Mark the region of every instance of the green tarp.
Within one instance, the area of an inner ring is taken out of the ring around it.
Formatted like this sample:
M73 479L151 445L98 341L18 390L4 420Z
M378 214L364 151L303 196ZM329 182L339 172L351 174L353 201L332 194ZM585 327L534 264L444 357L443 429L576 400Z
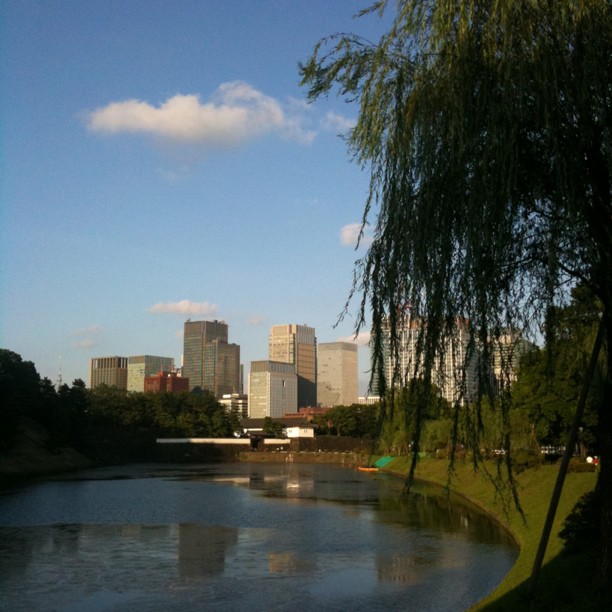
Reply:
M395 458L391 456L381 456L374 464L374 466L380 469L384 467Z

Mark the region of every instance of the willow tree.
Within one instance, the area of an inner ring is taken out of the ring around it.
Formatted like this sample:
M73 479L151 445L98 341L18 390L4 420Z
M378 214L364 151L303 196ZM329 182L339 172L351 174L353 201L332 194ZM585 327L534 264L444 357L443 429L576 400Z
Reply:
M357 262L351 298L359 295L357 330L371 317L375 367L383 377L384 334L390 333L391 350L398 350L400 326L408 308L411 318L426 322L419 342L425 377L431 376L435 358L444 350L457 317L467 318L472 340L471 348L486 363L505 328L546 329L547 314L567 299L569 288L580 281L603 304L602 321L607 368L606 392L599 413L598 445L603 460L597 486L604 499L602 517L604 549L602 571L609 586L612 573L612 396L611 388L612 302L612 211L610 190L612 149L612 8L609 0L401 0L389 7L382 0L359 15L395 10L390 28L376 43L352 34L336 34L321 40L300 70L311 100L334 91L359 105L358 121L346 138L353 158L371 174L362 223L374 225L374 238L364 258ZM455 403L455 430L467 423L476 462L482 425L480 401L473 411ZM480 396L485 395L487 376L481 376ZM412 465L418 450L418 425ZM502 402L502 412L507 416L507 402Z

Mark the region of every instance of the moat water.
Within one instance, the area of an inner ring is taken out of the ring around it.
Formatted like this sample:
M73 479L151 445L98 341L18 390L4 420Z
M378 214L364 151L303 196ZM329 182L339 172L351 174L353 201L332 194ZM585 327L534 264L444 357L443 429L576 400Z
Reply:
M427 611L464 610L490 592L509 571L517 556L517 549L504 531L476 510L424 489L404 497L401 480L384 474L368 474L341 467L324 465L240 464L173 466L145 465L98 469L0 491L0 610L15 611L225 611L389 611L400 610Z

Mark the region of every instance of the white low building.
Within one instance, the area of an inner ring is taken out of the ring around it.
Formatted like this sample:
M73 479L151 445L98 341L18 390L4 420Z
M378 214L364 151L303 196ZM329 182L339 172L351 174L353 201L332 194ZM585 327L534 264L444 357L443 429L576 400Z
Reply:
M302 425L300 426L291 426L286 428L286 434L288 438L314 438L314 426Z

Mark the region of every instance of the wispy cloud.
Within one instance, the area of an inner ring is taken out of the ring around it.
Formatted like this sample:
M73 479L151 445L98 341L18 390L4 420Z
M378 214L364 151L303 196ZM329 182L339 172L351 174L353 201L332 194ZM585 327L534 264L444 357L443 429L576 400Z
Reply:
M181 301L170 303L157 303L149 308L149 312L157 314L164 314L168 313L172 314L191 315L215 316L219 307L215 304L212 304L208 302L193 302L189 300L181 300Z
M91 131L105 134L139 133L174 142L194 144L204 147L235 146L267 134L274 134L303 143L310 143L314 138L316 133L304 129L295 105L284 105L274 98L268 96L242 81L223 83L208 101L202 102L199 96L178 94L155 106L145 101L134 99L114 102L86 114L86 124Z
M345 134L355 126L355 120L351 119L330 111L326 113L325 117L321 123L322 128L328 131Z
M371 235L364 233L361 237L360 242L359 238L362 227L362 223L351 223L342 227L340 231L340 241L343 246L357 247L359 241L359 246L367 247L372 243L372 239Z
M81 349L88 349L93 348L96 344L94 339L92 338L85 338L75 342L73 345L74 348Z
M84 328L75 330L72 334L76 339L73 345L74 348L81 349L88 349L92 348L96 345L98 337L102 329L100 325L95 324Z
M85 336L93 334L98 334L102 329L100 325L96 324L83 328L73 331L73 335L78 337Z
M248 319L248 324L255 327L263 325L266 319L265 316L258 314L252 314Z

